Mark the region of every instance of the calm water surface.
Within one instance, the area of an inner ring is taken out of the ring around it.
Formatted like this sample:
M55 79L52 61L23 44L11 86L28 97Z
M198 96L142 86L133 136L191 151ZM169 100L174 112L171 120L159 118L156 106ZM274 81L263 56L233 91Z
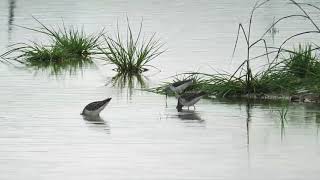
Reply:
M159 95L138 90L114 87L106 84L114 74L109 66L90 67L72 76L67 75L55 77L45 72L35 73L31 70L12 67L0 64L0 180L45 179L138 179L178 180L185 179L253 179L303 179L314 180L319 179L320 147L319 143L320 107L316 105L290 104L286 122L283 127L279 118L279 105L273 104L257 103L250 105L244 102L209 100L201 100L195 109L177 113L175 107L177 100ZM230 60L238 22L247 23L247 16L255 1L205 1L182 1L178 0L164 1L107 1L93 0L89 1L73 0L67 2L59 0L49 2L37 0L9 0L0 2L0 52L4 52L7 46L13 43L30 40L44 40L36 34L13 25L16 24L31 27L38 27L31 15L38 18L46 24L53 26L60 23L62 17L66 24L81 26L88 32L94 33L105 27L108 32L113 32L118 18L120 25L125 23L125 16L130 17L131 24L137 24L143 16L144 30L147 35L154 32L166 43L167 52L151 63L161 69L160 73L148 73L149 86L154 87L172 75L185 71L199 70L212 73L214 69L232 70L241 62L244 56L241 52L241 43L235 59ZM296 12L294 8L288 8L284 1L272 3L258 12L253 37L258 37L276 17ZM79 115L83 107L89 102L105 98L112 97L111 104L101 113L101 119L88 120ZM275 36L274 43L279 43L281 38L309 26L298 19L293 23L284 23ZM272 42L273 37L268 34L268 40ZM307 1L319 5L318 1Z

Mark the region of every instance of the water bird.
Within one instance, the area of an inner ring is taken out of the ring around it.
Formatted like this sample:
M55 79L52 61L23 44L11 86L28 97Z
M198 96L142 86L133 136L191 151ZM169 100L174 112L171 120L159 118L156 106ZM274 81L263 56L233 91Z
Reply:
M189 79L189 80L178 81L173 83L169 85L169 89L175 93L179 94L181 93L187 88L193 84L193 79Z
M195 106L194 106L201 98L207 94L208 93L206 93L202 91L198 92L187 92L178 97L178 102L176 108L178 111L178 112L182 111L182 107L185 106L189 107L188 108L188 110L190 106L193 106L195 110Z
M81 114L81 115L90 116L99 116L99 114L108 104L112 98L108 98L106 99L101 101L97 101L90 103L87 105L86 105Z

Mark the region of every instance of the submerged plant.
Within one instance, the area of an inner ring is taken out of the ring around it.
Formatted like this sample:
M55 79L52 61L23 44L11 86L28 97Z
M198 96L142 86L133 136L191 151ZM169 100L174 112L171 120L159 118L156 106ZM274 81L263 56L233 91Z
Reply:
M105 55L107 62L116 66L116 71L120 73L133 74L138 74L148 70L147 67L154 67L147 64L164 52L161 49L163 45L159 39L155 39L155 33L149 39L145 39L141 34L142 28L142 22L141 22L138 34L134 36L128 20L127 21L128 25L127 26L127 31L126 38L122 37L119 28L117 24L117 31L115 37L108 36L104 36L104 40L106 44L106 48L100 48L101 52Z

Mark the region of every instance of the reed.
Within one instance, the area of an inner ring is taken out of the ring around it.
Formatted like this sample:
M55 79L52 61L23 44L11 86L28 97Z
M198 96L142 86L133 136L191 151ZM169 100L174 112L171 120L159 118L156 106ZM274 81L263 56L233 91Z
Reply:
M298 3L293 0L289 0L290 4L296 6L303 14L293 14L281 17L274 21L261 36L261 37L252 41L251 37L254 12L270 1L268 0L260 2L258 1L251 12L247 32L241 23L239 24L237 36L233 51L233 55L235 53L240 34L241 31L247 44L247 58L236 70L231 76L229 82L243 82L242 91L243 94L258 93L292 93L298 89L306 86L305 81L301 81L301 77L297 76L300 72L300 76L312 72L313 75L317 75L318 60L312 54L319 49L319 47L313 48L307 45L304 47L300 45L298 50L289 50L283 47L290 41L295 38L309 34L319 34L320 30L316 23L309 15L303 6L308 6L320 11L320 8L308 3ZM310 22L313 26L315 30L311 30L300 32L288 37L281 43L279 47L271 47L267 45L267 41L265 39L266 34L271 30L279 23L288 19L296 18L298 17ZM268 62L264 71L254 73L249 65L251 61L260 58L266 58ZM257 46L262 43L266 53L253 57L251 55L251 49ZM289 58L281 59L281 57L287 57L289 53ZM274 57L270 59L270 55L274 55ZM314 77L312 82L316 82Z

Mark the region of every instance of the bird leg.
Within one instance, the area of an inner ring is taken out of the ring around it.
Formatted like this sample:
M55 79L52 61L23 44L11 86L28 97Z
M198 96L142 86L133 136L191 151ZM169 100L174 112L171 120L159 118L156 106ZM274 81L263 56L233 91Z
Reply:
M183 105L179 102L179 99L176 107L176 108L178 112L181 112L182 110Z
M167 102L167 98L168 94L166 92L166 107L165 105L166 109L168 107Z

